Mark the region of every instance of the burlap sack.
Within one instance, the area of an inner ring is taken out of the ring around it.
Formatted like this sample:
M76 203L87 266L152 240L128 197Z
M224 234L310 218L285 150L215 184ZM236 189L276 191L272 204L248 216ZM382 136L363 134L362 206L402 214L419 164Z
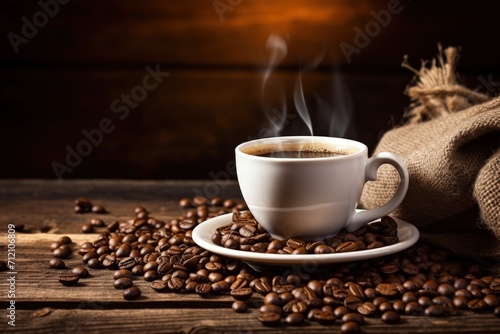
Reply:
M413 101L406 124L388 131L382 138L374 152L388 151L397 154L407 165L410 177L409 189L404 200L394 214L418 227L424 240L443 246L463 255L500 259L500 98L491 99L485 95L470 90L456 83L454 69L457 52L455 48L447 48L445 52L447 63L443 58L442 51L438 57L439 64L434 60L428 68L424 62L420 71L414 70L404 61L403 66L410 68L417 74L417 83L406 91ZM390 199L398 186L399 176L392 166L382 166L378 173L378 180L368 182L362 195L361 207L370 208L382 205Z

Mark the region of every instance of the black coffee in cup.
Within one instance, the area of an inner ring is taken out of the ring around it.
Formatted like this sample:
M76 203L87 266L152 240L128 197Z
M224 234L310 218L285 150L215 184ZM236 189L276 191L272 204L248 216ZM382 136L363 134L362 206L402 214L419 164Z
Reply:
M277 158L315 158L332 157L349 155L357 152L357 149L352 147L338 147L321 143L282 143L278 145L274 144L266 144L244 148L245 153L257 156Z

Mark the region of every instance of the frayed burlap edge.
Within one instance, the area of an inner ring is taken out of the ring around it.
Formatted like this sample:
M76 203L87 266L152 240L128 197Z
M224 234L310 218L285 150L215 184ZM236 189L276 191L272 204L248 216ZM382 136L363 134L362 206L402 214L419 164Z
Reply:
M439 52L437 57L432 60L430 67L427 67L427 62L423 60L420 70L417 70L408 64L408 55L405 55L402 66L410 70L416 74L415 83L407 88L406 93L412 100L409 111L406 113L405 118L409 124L419 123L431 119L437 118L447 114L465 109L475 104L482 103L487 101L491 98L484 94L468 89L457 82L456 66L458 59L458 52L456 47L448 47L443 51L442 46L438 45Z

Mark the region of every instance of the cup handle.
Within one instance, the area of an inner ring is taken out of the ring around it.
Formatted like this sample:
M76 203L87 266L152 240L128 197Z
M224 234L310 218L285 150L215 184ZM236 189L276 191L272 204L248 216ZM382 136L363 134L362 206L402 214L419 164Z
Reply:
M395 167L399 174L400 178L400 182L397 191L388 203L378 208L368 210L354 213L346 226L346 230L349 232L353 232L367 223L371 221L382 217L389 214L397 208L403 200L407 191L409 183L409 176L408 171L404 162L394 154L387 152L381 152L371 157L367 162L365 168L365 183L368 181L373 181L377 179L377 172L379 167L383 164L389 164Z

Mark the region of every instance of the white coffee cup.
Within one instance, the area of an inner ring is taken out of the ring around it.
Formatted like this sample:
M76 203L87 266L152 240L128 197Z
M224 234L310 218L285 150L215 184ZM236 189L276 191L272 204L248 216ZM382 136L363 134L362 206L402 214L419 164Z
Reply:
M379 153L368 159L368 148L362 143L342 138L311 136L285 136L253 140L236 146L236 168L239 185L245 201L249 209L256 219L273 238L284 239L295 237L311 239L322 239L336 235L343 227L351 233L369 222L389 214L397 208L404 198L408 188L409 179L406 165L395 155L388 152ZM383 164L389 164L395 167L400 176L400 183L394 196L389 202L378 208L357 212L356 208L366 181L376 180L378 168ZM292 153L301 151L312 152L324 152L320 155L340 154L336 156L316 157L280 157L264 155L277 155L277 150L286 155L316 155L316 153Z

